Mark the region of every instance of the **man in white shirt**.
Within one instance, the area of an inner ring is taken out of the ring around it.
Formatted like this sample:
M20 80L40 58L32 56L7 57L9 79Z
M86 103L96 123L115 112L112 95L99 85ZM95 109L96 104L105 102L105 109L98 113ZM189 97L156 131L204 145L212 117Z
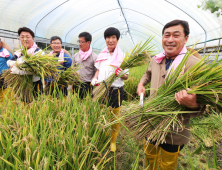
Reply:
M124 83L123 80L127 80L128 78L128 69L122 71L122 70L123 69L119 68L124 58L124 55L121 50L118 46L117 44L120 37L120 33L118 29L111 27L107 29L106 29L104 33L104 39L105 37L107 47L103 50L101 52L98 56L96 61L95 66L97 70L93 79L91 83L94 86L98 84L98 82L100 82L104 81L110 76L111 76L114 72L118 78L121 72L121 77L114 81L112 84L108 94L108 105L112 107L113 108L113 112L118 118L120 115L120 107L122 103L123 97L123 87ZM116 151L116 138L117 138L120 127L120 123L119 123L112 125L111 140L110 145L112 153Z
M27 53L31 55L33 55L39 52L42 52L42 50L38 47L34 41L35 36L34 32L30 29L26 27L23 27L18 29L18 34L20 38L22 46L26 47L27 49ZM26 71L19 70L16 66L16 62L19 64L23 63L24 61L23 59L24 57L20 50L19 50L15 52L13 57L12 59L7 61L7 65L11 68L11 74L25 75L29 75L32 74ZM34 91L33 93L35 97L40 92L42 92L43 88L42 81L41 81L39 76L33 75L33 79Z

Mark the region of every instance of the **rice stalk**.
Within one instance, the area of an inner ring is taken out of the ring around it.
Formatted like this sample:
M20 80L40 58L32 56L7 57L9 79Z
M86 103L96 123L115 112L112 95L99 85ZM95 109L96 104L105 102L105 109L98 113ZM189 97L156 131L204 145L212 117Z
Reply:
M207 104L217 108L220 111L222 111L222 104L220 100L222 96L222 90L221 92L222 84L222 73L222 66L220 63L222 60L208 64L206 59L208 56L203 57L200 61L191 68L188 71L181 75L181 73L184 68L184 66L190 55L192 55L191 51L184 56L182 61L179 65L175 70L176 71L171 71L165 81L162 85L148 100L144 101L144 106L142 110L139 105L130 105L128 109L125 112L125 116L123 116L129 123L128 127L134 132L137 139L140 140L145 137L149 140L156 141L157 145L165 142L165 138L168 133L178 133L185 128L182 123L184 114L189 113L198 113L198 111L188 111L186 107L179 105L175 99L174 95L181 90L185 89L188 87L193 90L187 92L193 94L197 94L197 103L206 105ZM216 61L217 55L215 60Z

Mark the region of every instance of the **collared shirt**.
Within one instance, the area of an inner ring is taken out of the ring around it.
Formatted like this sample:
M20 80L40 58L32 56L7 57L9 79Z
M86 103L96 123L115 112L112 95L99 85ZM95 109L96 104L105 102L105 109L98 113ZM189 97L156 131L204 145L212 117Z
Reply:
M100 62L96 62L95 67L99 70L98 81L98 82L102 82L102 81L107 79L108 78L114 73L115 73L116 67L114 67L110 65L112 60L113 55L109 53L107 53L108 57L108 59ZM111 85L111 87L121 87L125 84L124 83L123 79L119 78L118 79L114 81ZM125 69L127 70L124 70L124 74L129 74L129 69Z
M80 66L80 69L78 71L80 75L81 79L81 81L86 82L91 82L95 74L96 70L97 70L95 66L94 67L97 57L97 56L93 51L92 53L86 60L82 60L82 58L79 52L75 54L73 58L72 64L75 64L76 66Z
M166 70L168 70L171 64L173 63L174 59L167 59L166 57L166 63L165 61L166 66Z
M7 65L7 61L13 58L12 54L8 51L10 55L9 57L4 57L0 56L0 74L2 74L2 71L5 70L9 69L9 67ZM3 47L1 47L0 52L4 51L3 50Z

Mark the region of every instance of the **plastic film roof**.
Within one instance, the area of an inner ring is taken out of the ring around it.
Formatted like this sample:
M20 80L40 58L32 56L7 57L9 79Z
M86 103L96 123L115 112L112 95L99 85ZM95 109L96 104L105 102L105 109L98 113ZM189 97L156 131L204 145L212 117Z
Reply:
M162 36L162 27L168 22L175 19L180 19L188 21L190 26L190 37L186 45L193 45L196 41L203 42L222 37L221 22L221 18L219 18L207 11L197 8L197 5L201 5L202 0L138 0L77 0L0 0L1 4L0 29L12 31L17 31L19 27L27 26L33 30L38 37L49 38L56 35L61 37L63 42L75 44L78 39L79 33L86 31L92 34L92 48L100 50L105 47L104 32L108 27L115 27L119 29L121 33L121 37L118 44L125 51L130 49L137 43L145 40L151 36L156 36L151 43L155 44L158 51L162 50L161 40ZM215 42L216 43L207 43L207 46L215 46L219 44ZM198 46L204 46L204 42L202 44Z

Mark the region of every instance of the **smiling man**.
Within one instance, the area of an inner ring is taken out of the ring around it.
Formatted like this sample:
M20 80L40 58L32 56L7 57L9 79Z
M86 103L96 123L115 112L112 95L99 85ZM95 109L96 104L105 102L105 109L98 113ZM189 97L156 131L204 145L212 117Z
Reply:
M90 34L87 32L83 32L79 34L79 38L77 42L79 45L79 52L74 55L73 60L73 64L80 67L79 73L81 77L81 81L84 82L79 86L74 85L74 90L77 94L78 92L81 99L85 98L88 93L92 93L92 89L91 84L92 79L96 71L96 67L94 66L96 61L97 56L92 50L91 44L92 38L91 34Z
M145 88L144 86L151 82L150 89L158 89L164 82L168 72L174 67L178 66L181 61L187 51L185 45L189 37L189 24L185 21L179 20L175 20L170 22L165 25L162 31L162 44L164 51L152 58L150 63L137 88L137 94L145 93ZM145 165L146 167L150 164L149 168L153 170L157 170L159 165L159 155L160 157L160 170L175 170L177 166L178 158L180 150L189 142L190 134L188 125L185 129L180 129L176 132L168 133L166 137L166 143L161 144L157 147L155 147L155 141L150 140L148 141L145 140L144 146L145 154ZM177 100L180 105L186 106L188 111L197 111L194 113L182 114L181 117L182 117L181 122L183 125L190 124L190 118L195 117L199 115L204 111L205 107L198 104L197 101L197 96L194 94L188 94L186 91L190 89L185 89L175 94L175 100ZM198 62L201 60L191 54L185 64L185 72ZM154 94L154 90L150 90L150 95Z
M60 69L65 70L71 66L72 62L72 60L68 53L63 49L62 48L62 40L61 38L57 36L52 36L54 37L51 37L50 41L50 45L53 51L50 52L50 54L53 54L59 59L57 60L62 62L61 65L64 66Z
M122 70L123 69L119 68L124 59L124 55L121 50L118 46L117 44L120 37L120 33L118 29L111 27L107 29L106 29L104 33L104 37L106 42L106 47L100 53L97 58L95 66L97 70L94 77L92 81L92 86L98 85L98 82L102 82L104 81L114 73L119 78L114 81L111 86L111 87L108 92L108 105L112 107L113 108L113 112L118 118L120 115L120 107L122 103L123 97L123 87L124 83L123 80L127 80L128 78L128 69L122 71ZM120 123L119 123L112 125L111 139L110 146L112 152L116 152L116 139L118 135L118 133L120 129ZM120 76L121 73L121 78Z
M23 27L18 29L18 34L20 38L21 44L22 46L27 48L27 52L29 55L33 55L37 53L42 51L36 44L34 41L35 36L34 32L30 29L26 27ZM23 57L24 57L20 50L19 50L15 52L13 57L12 59L7 61L7 65L11 68L11 74L28 75L32 74L26 71L19 70L16 66L16 61L19 65L20 64L24 62ZM34 94L35 97L39 92L43 91L42 86L42 82L40 79L40 77L33 75Z
M71 58L66 50L62 49L62 40L61 38L57 36L52 36L50 40L50 45L52 49L53 50L49 53L52 55L55 55L61 63L61 66L63 67L58 68L58 69L66 71L65 70L70 67L72 63L72 59ZM63 94L66 96L68 93L69 88L67 84L65 84L57 86L61 91L62 89ZM48 84L49 87L50 83L51 83L52 90L54 87L54 83L50 81L52 80L50 79L46 79L46 81Z

